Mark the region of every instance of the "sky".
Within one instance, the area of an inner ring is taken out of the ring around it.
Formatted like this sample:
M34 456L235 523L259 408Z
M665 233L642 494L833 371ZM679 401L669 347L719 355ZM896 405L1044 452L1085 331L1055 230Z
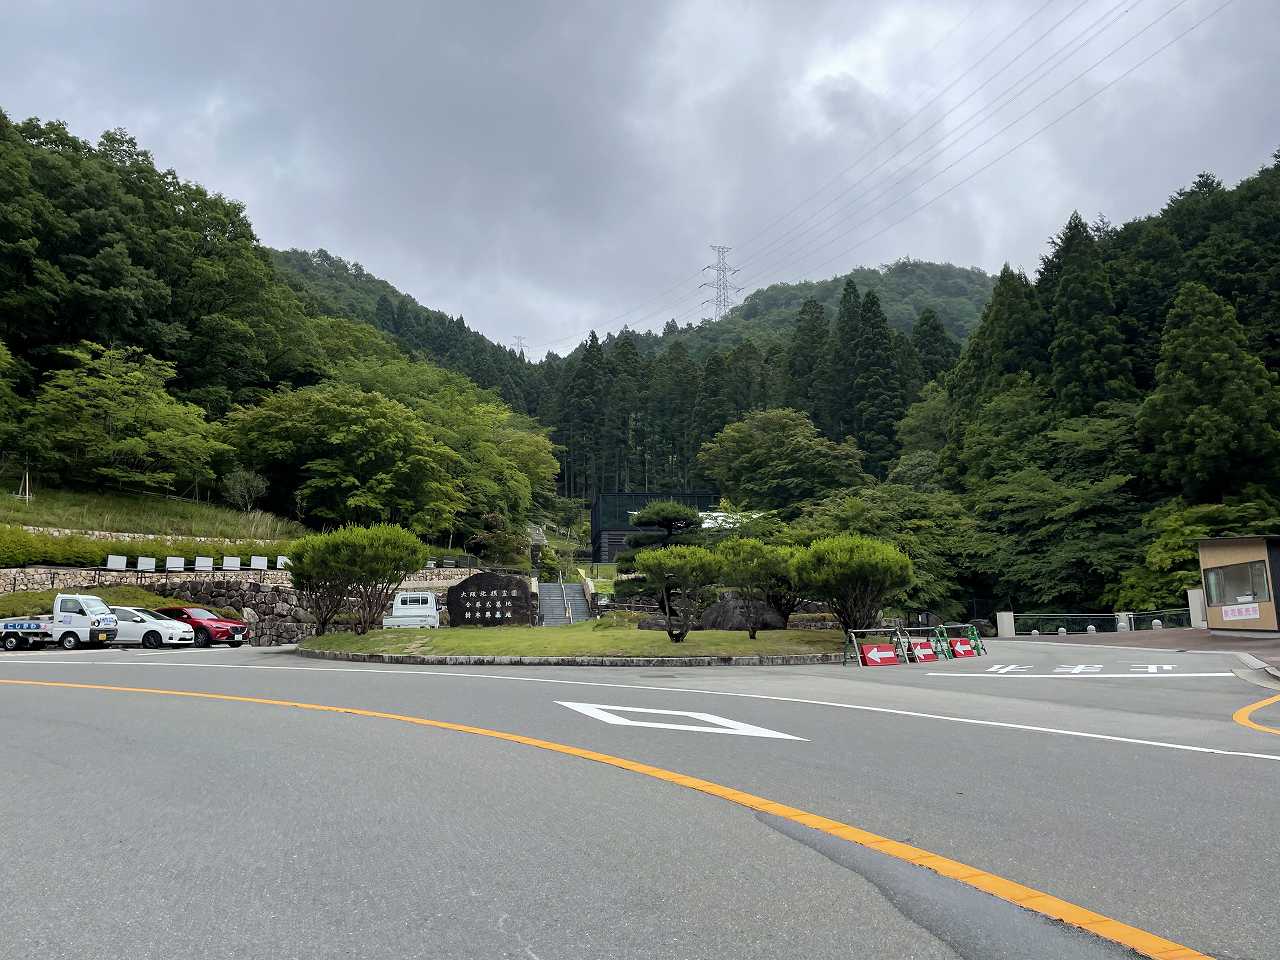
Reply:
M650 328L709 317L711 243L726 245L743 293L774 282L822 278L907 257L998 270L1005 261L1030 271L1073 209L1117 223L1154 212L1202 170L1232 184L1266 164L1280 144L1280 3L1270 0L1014 0L828 0L720 2L522 0L514 3L361 2L356 3L0 0L6 54L0 61L0 108L15 118L61 119L87 140L120 126L182 177L244 202L261 241L277 248L326 248L506 345L520 337L531 356L569 349L591 329Z

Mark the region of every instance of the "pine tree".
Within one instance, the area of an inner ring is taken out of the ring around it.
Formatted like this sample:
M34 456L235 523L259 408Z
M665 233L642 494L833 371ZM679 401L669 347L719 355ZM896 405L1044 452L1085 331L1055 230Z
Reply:
M700 373L684 344L678 340L672 342L654 362L649 376L648 419L653 424L651 453L646 465L647 490L689 490L691 472L700 437L694 417L694 409L699 392Z
M786 398L788 405L807 414L812 418L816 412L819 390L818 379L824 354L827 348L828 330L825 308L816 300L808 299L802 305L797 318L788 356L788 378Z
M725 359L729 393L733 408L733 420L740 419L750 411L765 407L768 401L764 371L764 361L759 349L752 340L748 339L741 342L730 351Z
M854 375L849 390L852 406L852 431L859 448L865 452L867 472L882 477L895 453L895 425L906 410L887 321L875 292L868 292L862 302L857 329L857 338L850 346L853 358Z
M923 362L916 348L914 338L895 329L889 330L892 355L895 363L896 377L903 411L918 399L923 386L931 380L924 373Z
M1275 377L1248 348L1245 334L1232 307L1202 284L1184 283L1166 319L1155 391L1142 403L1137 422L1139 436L1149 447L1151 468L1158 479L1198 502L1212 502L1253 482L1274 483L1280 450L1280 396Z
M643 405L647 365L641 357L633 335L627 330L611 343L607 354L608 380L605 420L602 426L602 439L605 452L607 485L614 493L632 489L633 478L642 475L641 448L643 441Z
M1135 394L1132 373L1106 275L1093 235L1078 213L1074 213L1062 233L1054 255L1059 279L1053 302L1054 334L1050 349L1052 369L1051 380L1059 409L1066 416L1086 415L1099 403L1107 400L1132 398Z
M733 419L733 403L724 355L714 352L707 356L694 413L698 434L698 445L714 436Z
M379 329L389 332L396 332L398 328L396 310L390 299L385 293L378 297L375 307L374 316L374 323Z
M955 365L960 353L960 346L947 333L940 319L932 308L926 308L920 313L911 330L911 342L920 366L920 375L925 383L936 379Z
M592 497L603 488L601 482L604 468L602 426L605 417L606 389L606 369L604 352L597 336L593 330L576 359L567 383L568 425L565 454L571 479L570 496Z
M852 390L857 374L855 355L858 343L864 335L862 328L862 304L856 284L851 275L843 286L834 328L825 340L822 360L819 367L814 399L815 409L811 415L816 425L833 440L841 440L854 432L855 398Z

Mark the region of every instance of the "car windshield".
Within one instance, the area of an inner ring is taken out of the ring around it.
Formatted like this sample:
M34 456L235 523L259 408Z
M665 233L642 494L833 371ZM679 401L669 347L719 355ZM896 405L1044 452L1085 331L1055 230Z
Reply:
M138 609L138 613L153 620L173 620L174 618L150 609Z
M95 597L84 597L82 600L82 605L88 615L108 615L112 613L111 608L103 601Z
M201 620L208 620L217 619L217 616L211 612L202 608L188 608L187 613L191 618Z

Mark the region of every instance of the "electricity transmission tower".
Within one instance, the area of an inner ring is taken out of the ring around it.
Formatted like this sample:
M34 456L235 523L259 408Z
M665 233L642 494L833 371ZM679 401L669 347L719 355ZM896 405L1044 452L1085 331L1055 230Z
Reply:
M523 336L516 335L512 338L517 354L523 355L526 347L527 339Z
M711 244L711 249L717 253L717 262L703 268L715 272L715 279L702 283L700 287L712 287L715 292L714 297L703 301L703 305L714 304L714 320L718 321L727 313L733 294L741 292L742 288L731 283L730 279L739 269L730 267L727 261L727 253L731 250L730 246Z

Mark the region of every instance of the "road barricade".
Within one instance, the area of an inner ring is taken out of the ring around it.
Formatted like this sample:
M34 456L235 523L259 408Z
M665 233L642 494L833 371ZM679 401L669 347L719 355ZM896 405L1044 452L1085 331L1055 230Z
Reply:
M898 664L935 663L944 660L985 655L987 651L978 631L972 624L943 624L932 628L922 627L910 628L899 626L846 632L843 663L855 662L860 666L889 666Z

